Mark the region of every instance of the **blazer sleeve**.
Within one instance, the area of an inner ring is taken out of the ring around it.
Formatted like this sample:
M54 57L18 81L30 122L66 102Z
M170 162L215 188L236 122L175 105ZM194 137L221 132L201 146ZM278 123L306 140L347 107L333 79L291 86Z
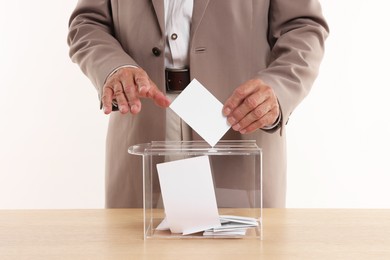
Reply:
M268 40L271 47L271 56L268 67L258 73L258 77L273 88L278 98L282 113L282 126L286 124L290 115L294 109L308 93L318 73L320 63L324 53L324 43L329 31L328 26L322 14L320 3L316 0L271 0L269 12L269 31Z
M70 18L69 23L69 29L67 41L70 48L69 54L73 62L78 64L83 72L92 82L98 91L100 100L103 86L108 75L117 68L124 65L132 65L137 66L136 62L125 52L118 41L114 36L115 32L111 9L111 5L109 0L79 0L77 5Z

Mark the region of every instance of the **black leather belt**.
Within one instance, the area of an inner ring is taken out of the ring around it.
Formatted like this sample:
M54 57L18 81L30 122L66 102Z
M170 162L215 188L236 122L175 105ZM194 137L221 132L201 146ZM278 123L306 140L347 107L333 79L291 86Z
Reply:
M189 69L166 69L165 71L166 85L166 91L169 92L179 92L185 89L185 88L190 82L190 78Z

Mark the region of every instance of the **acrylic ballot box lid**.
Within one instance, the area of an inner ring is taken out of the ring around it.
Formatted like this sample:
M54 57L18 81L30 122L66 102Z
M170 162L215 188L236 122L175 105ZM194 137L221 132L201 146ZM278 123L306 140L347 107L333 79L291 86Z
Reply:
M143 156L143 183L144 239L189 238L243 238L262 239L262 151L253 140L228 141L222 140L213 147L203 141L154 141L150 143L140 144L129 147L128 152L133 155ZM246 228L244 234L238 235L234 232L217 233L203 232L187 235L173 233L169 230L159 230L158 226L165 219L164 207L157 170L158 164L191 158L205 156L209 158L212 177L219 216L235 216L257 221L257 225Z

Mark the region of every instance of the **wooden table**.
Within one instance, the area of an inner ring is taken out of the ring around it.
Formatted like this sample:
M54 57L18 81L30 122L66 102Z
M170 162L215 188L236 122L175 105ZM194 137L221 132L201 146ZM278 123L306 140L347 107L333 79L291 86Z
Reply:
M264 209L264 240L228 239L147 240L143 241L143 219L141 210L133 209L103 209L99 210L0 210L0 259L138 259L184 259L200 259L204 260L215 259L237 259L242 260L257 259L390 259L390 210L326 209Z

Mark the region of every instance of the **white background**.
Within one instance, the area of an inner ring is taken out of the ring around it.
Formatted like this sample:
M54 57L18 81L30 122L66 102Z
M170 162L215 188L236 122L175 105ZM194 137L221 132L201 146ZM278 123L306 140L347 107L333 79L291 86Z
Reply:
M21 0L1 0L0 19L0 123L0 209L35 208L104 208L104 152L107 118L99 109L96 91L77 66L70 61L66 42L68 18L77 1ZM375 208L390 208L390 158L388 150L390 143L390 122L386 112L390 110L390 86L388 76L390 72L390 44L387 1L381 0L322 0L323 10L331 28L331 33L326 44L327 48L320 74L310 94L293 114L287 127L288 149L288 207Z

